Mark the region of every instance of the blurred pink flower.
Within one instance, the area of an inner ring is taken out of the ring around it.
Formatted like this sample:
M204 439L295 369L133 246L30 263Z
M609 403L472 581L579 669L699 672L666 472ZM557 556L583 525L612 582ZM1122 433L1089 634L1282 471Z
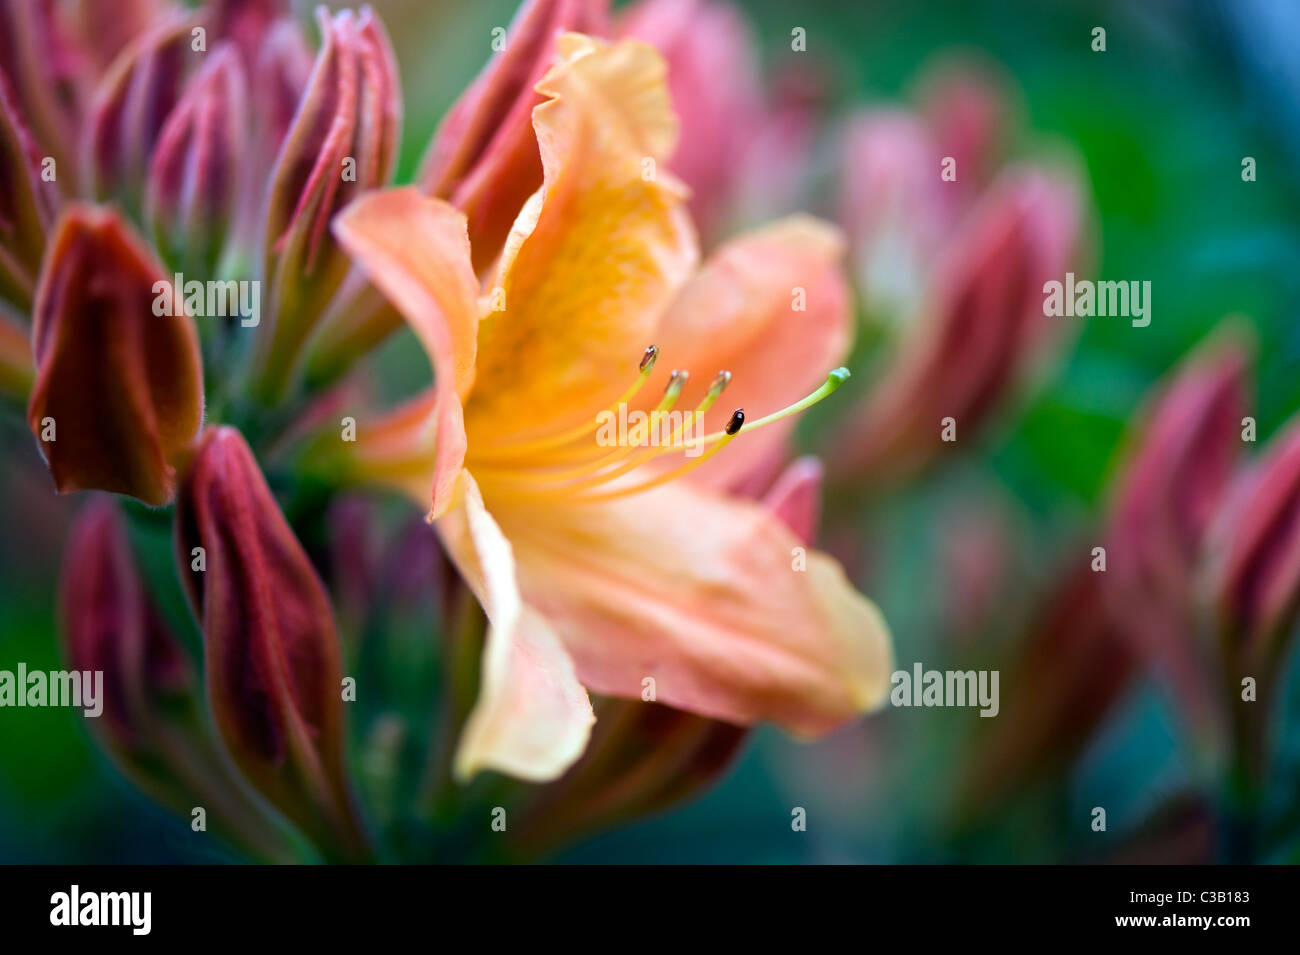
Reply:
M948 64L923 83L923 113L889 109L861 112L848 121L843 140L841 217L848 232L864 319L886 332L884 368L844 430L838 430L830 467L841 478L856 477L883 484L908 477L950 448L973 438L1034 366L1063 335L1063 326L1043 315L1043 284L1081 267L1084 229L1084 188L1076 175L1063 167L1018 163L992 173L1002 152L1012 113L1005 93L986 68ZM946 442L941 431L949 417L953 426Z
M1215 728L1214 695L1208 681L1208 659L1196 640L1197 580L1212 519L1226 498L1236 463L1242 451L1241 422L1248 409L1247 382L1251 348L1231 326L1192 353L1164 383L1141 418L1111 499L1107 536L1107 605L1145 664L1168 682L1193 728L1211 734Z
M699 230L708 239L717 237L734 211L738 174L742 169L746 153L762 124L764 104L752 30L741 12L726 0L639 0L625 12L617 24L617 34L644 40L659 50L667 62L670 93L682 132L669 166L691 190L690 210Z

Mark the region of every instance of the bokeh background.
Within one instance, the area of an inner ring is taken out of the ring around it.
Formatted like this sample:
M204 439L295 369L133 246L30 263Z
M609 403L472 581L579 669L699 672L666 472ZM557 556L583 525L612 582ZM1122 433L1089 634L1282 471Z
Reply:
M1002 701L1018 690L1006 681L1031 609L1060 568L1092 544L1119 451L1147 391L1226 314L1241 312L1256 331L1255 397L1261 445L1300 407L1300 59L1300 8L1286 0L1129 2L748 0L737 4L750 19L766 75L789 63L791 28L807 29L809 58L825 80L826 135L833 140L835 118L856 105L906 101L927 62L950 50L974 51L1001 65L1016 87L1031 148L1073 150L1086 174L1094 216L1095 278L1152 281L1153 321L1139 330L1123 320L1069 319L1077 336L1059 364L1011 403L988 431L949 461L868 506L832 498L823 532L834 546L865 552L853 573L891 621L900 666L1003 668ZM1120 858L1207 859L1207 808L1177 710L1154 680L1139 676L1081 740L1061 744L1061 757L971 819L961 814L961 791L979 751L979 716L971 709L887 709L816 744L799 743L770 728L757 730L716 785L681 806L572 843L549 857L569 862L1017 862ZM192 837L188 824L155 808L115 773L70 711L0 710L0 862L217 861L237 858ZM372 811L409 842L445 859L479 859L452 804L436 822L402 823L399 804L422 783L403 759L429 741L432 687L442 666L429 627L435 596L407 602L358 654L368 690L353 713L353 757ZM64 536L78 501L54 498L19 408L0 413L0 667L60 668L55 591ZM378 0L402 66L406 116L398 180L409 181L441 114L487 59L490 29L509 24L513 0ZM1265 859L1290 860L1300 853L1300 830L1286 809L1300 803L1300 675L1293 659L1285 679ZM172 570L165 518L132 509L132 540L170 617L198 650ZM394 547L409 515L394 503L355 504L386 529L375 538ZM335 502L318 516L313 553L327 555L353 504ZM819 407L800 433L809 446L835 447L835 414ZM813 167L806 202L829 216L834 193ZM978 538L979 601L962 588L971 534ZM1108 833L1090 830L1093 806L1107 807ZM807 832L791 831L791 808L807 809ZM1089 47L1094 26L1108 30L1104 54ZM1257 182L1242 182L1244 156L1257 160Z

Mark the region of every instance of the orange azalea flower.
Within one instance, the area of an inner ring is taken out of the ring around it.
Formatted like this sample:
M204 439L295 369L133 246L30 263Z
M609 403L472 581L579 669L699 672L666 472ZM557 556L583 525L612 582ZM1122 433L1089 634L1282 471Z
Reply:
M334 221L338 239L406 318L429 354L436 378L431 393L359 433L354 472L433 499L429 517L490 620L479 698L464 730L455 765L462 780L487 767L537 781L559 776L584 750L594 718L586 691L648 699L739 724L771 719L801 736L823 733L884 701L892 662L889 635L876 607L854 590L832 558L802 548L800 539L763 504L727 493L788 438L792 414L829 393L842 378L826 374L849 346L848 294L839 267L843 244L834 229L802 217L786 220L727 244L701 269L684 187L664 169L678 134L659 55L637 40L610 45L576 33L563 35L556 64L537 87L547 99L533 114L545 179L516 220L500 258L483 284L474 272L464 215L443 201L402 188L364 195ZM674 429L669 447L606 447L597 436L602 410L671 408L702 409L703 433ZM666 379L662 401L643 398ZM725 386L732 401L711 410ZM700 374L668 373L668 363Z

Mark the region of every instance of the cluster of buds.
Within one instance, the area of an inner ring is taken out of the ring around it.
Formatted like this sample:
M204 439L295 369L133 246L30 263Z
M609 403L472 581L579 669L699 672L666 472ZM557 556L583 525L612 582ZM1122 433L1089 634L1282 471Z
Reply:
M176 560L204 639L201 660L192 660L139 579L118 505L98 494L80 516L68 548L63 599L68 652L75 665L104 670L110 691L101 742L128 775L178 814L202 805L229 839L260 856L288 857L295 830L327 858L362 859L374 852L346 770L343 656L329 593L263 477L262 466L284 436L311 426L325 390L401 324L401 317L354 266L330 225L345 205L389 181L395 164L402 112L396 63L385 29L373 11L316 12L316 45L282 0L213 0L192 10L163 0L132 0L106 18L103 5L0 0L0 311L0 394L25 405L28 422L58 492L109 491L174 513ZM555 62L557 38L571 30L601 36L614 32L604 0L527 0L501 51L453 107L428 148L416 186L463 211L480 279L498 261L517 216L544 182L532 112L545 98L534 88ZM649 722L679 775L612 808L617 816L678 799L712 779L744 733L708 719L681 714ZM636 750L646 739L612 719L598 749ZM778 504L781 511L814 508L803 491Z
M1258 427L1249 407L1251 344L1241 322L1229 319L1156 388L1130 434L1115 474L1103 532L1072 564L1029 627L1012 679L1025 690L1008 703L1006 723L989 731L973 753L962 801L967 812L989 807L1029 779L1068 762L1091 737L1139 674L1150 674L1162 684L1189 732L1191 762L1209 771L1227 769L1229 800L1256 799L1266 781L1277 686L1300 614L1300 549L1295 540L1300 502L1300 425L1287 423L1258 456L1249 456Z

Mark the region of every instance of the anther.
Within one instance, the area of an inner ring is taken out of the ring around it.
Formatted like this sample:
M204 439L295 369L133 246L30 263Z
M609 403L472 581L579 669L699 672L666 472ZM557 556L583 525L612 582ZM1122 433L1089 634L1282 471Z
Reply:
M657 345L650 345L645 350L639 365L639 371L643 373L650 371L653 367L659 354L659 350Z
M728 436L733 436L740 430L744 423L745 419L745 414L743 408L738 408L733 411L731 418L725 428L725 434Z
M685 370L674 370L665 389L664 396L664 402L675 402L689 380L689 371Z

